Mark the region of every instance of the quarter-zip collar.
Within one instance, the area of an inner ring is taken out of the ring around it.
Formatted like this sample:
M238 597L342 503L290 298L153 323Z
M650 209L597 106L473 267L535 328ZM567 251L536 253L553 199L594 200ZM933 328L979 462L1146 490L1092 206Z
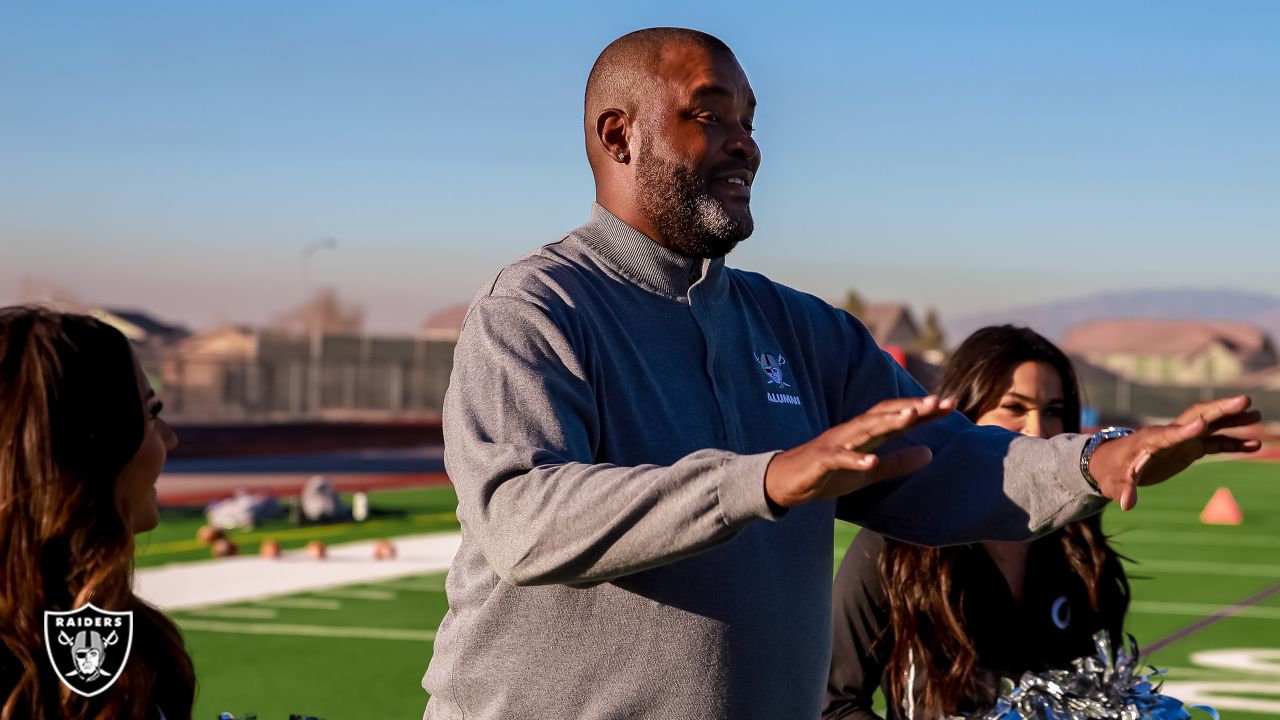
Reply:
M688 303L691 288L698 285L707 292L716 288L723 270L724 258L705 259L685 256L660 245L651 238L625 223L599 204L593 203L591 220L575 232L591 249L609 265L649 291L668 298Z

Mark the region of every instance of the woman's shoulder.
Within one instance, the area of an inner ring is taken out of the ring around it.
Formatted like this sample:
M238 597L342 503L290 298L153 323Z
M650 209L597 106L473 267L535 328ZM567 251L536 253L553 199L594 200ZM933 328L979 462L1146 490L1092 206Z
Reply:
M839 588L867 587L876 589L870 594L878 597L883 594L879 590L882 584L880 569L882 556L886 550L887 538L871 530L861 529L847 549L840 563L836 576L836 583L839 593Z
M866 529L860 529L850 545L845 555L846 560L850 562L857 562L876 561L885 552L892 540L874 531Z

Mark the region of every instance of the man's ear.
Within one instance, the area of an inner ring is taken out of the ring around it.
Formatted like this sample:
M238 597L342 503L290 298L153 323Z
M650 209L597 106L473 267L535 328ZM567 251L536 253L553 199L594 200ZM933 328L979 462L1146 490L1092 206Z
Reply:
M608 157L615 162L628 163L631 158L629 143L631 131L631 119L625 111L615 108L611 108L604 111L598 116L596 124L596 133L598 141Z

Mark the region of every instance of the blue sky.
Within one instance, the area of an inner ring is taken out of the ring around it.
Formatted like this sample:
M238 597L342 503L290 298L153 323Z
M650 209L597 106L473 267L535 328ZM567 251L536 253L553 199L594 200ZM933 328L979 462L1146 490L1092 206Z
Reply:
M409 331L435 308L465 300L501 265L584 221L593 194L580 131L581 90L594 56L612 39L632 29L660 24L699 27L732 45L761 100L756 123L764 160L753 192L758 231L729 261L826 297L855 286L870 300L906 300L954 315L1125 288L1196 286L1280 291L1280 3L1158 2L637 3L627 8L583 3L20 2L0 4L0 302L17 299L24 279L62 284L92 302L146 308L200 328L222 320L260 322L303 298L302 248L320 237L335 237L339 246L313 255L309 277L365 307L372 330Z

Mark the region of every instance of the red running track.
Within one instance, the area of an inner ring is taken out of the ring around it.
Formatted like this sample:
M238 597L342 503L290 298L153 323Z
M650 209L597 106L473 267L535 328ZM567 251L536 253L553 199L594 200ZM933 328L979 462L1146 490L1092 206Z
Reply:
M305 482L316 473L213 474L192 473L188 474L162 474L157 484L157 499L161 505L203 505L229 497L238 489L281 497L300 494ZM350 492L447 485L450 481L444 472L422 473L324 473L340 492Z

